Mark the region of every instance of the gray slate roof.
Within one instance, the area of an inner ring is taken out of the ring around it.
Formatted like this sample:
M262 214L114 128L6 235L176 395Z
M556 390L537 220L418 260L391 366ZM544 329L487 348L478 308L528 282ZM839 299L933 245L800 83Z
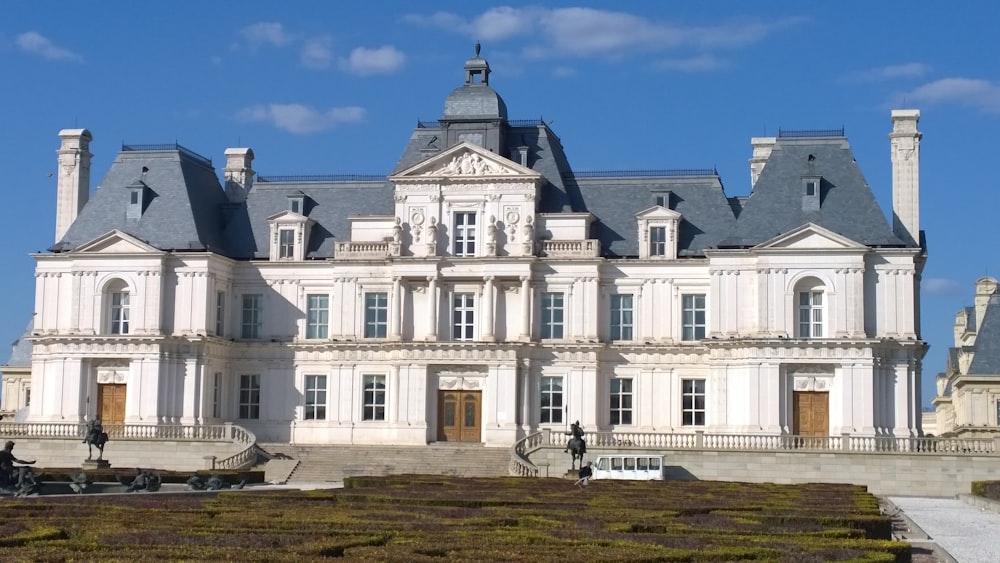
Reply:
M30 367L31 363L32 343L27 339L33 329L33 318L28 324L21 336L17 340L12 343L12 350L10 355L4 366L17 367Z
M978 329L974 348L975 352L968 371L969 375L991 375L1000 377L1000 293L991 295Z
M855 160L845 137L813 137L809 138L778 138L757 182L745 203L732 232L720 245L726 247L749 247L762 243L802 225L811 222L868 246L907 246L904 242L894 235L874 197ZM803 209L803 176L821 176L819 209L814 211Z

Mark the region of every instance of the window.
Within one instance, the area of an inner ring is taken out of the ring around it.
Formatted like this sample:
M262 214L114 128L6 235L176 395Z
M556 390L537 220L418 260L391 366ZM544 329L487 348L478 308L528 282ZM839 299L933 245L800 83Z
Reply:
M261 313L263 296L260 294L246 294L242 296L242 309L241 338L248 339L259 339L261 336L261 328L262 318Z
M24 397L25 397L24 401L24 405L26 406L30 406L31 402L31 389L26 387Z
M388 294L383 292L365 293L365 319L364 338L387 338L388 303Z
M542 332L541 337L544 339L561 339L564 335L564 295L561 293L542 293Z
M798 293L799 305L799 338L823 338L823 292L819 290L811 290L809 291L803 291Z
M222 291L218 291L217 294L216 313L215 326L215 334L218 336L224 336L225 321L224 323L225 315L225 300L226 294Z
M305 378L305 399L304 420L326 420L327 375L307 375Z
M290 229L279 229L279 258L286 259L292 259L294 256L294 230Z
M805 182L805 196L814 196L816 193L816 182L811 180Z
M239 405L238 412L240 419L260 419L260 375L240 375Z
M212 405L212 416L215 418L220 418L220 401L222 372L215 372L213 376Z
M540 423L562 424L563 420L563 377L545 376L541 378L541 404Z
M656 226L649 229L650 247L649 256L666 256L666 227L662 226Z
M632 378L611 379L610 402L610 420L612 425L628 425L632 424Z
M307 316L306 339L326 339L328 335L329 306L329 297L326 295L312 294L307 296Z
M705 426L705 379L682 379L682 426Z
M453 307L452 338L455 340L474 340L474 321L475 317L474 296L472 293L458 293L453 295Z
M363 381L363 408L362 419L366 421L384 421L386 417L386 379L384 375L365 375Z
M130 294L126 291L116 291L110 294L111 299L110 312L110 334L129 334L129 300Z
M701 340L705 338L706 327L705 318L705 294L686 294L682 296L682 341L689 341Z
M455 214L454 232L454 256L475 256L475 242L476 214L469 212L461 212Z
M633 340L633 295L611 295L611 340Z

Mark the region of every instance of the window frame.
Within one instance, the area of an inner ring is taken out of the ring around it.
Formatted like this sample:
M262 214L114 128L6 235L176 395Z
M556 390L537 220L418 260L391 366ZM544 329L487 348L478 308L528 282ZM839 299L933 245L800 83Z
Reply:
M706 390L707 386L707 381L703 378L681 378L681 426L698 427L702 427L707 426L707 414L706 410L707 396Z
M563 418L565 406L564 376L541 376L540 381L539 402L540 400L539 415L539 422L542 424L564 424Z
M295 229L291 228L282 228L278 227L278 249L279 259L286 260L292 260L295 256ZM287 234L288 240L285 239Z
M817 339L824 338L826 298L824 289L820 286L801 289L796 292L797 330L797 337L804 339ZM804 313L806 318L802 318Z
M383 422L387 420L387 377L383 374L362 374L362 421L369 422Z
M634 294L623 293L610 295L610 339L613 341L631 341L635 339L635 298ZM627 298L627 308L625 301Z
M215 332L216 336L224 336L225 324L225 311L226 291L216 291L216 311Z
M308 374L304 376L303 385L304 402L303 409L303 420L307 421L314 420L326 420L328 389L328 379L327 375L319 374Z
M477 213L473 211L456 211L453 215L453 255L459 257L472 257L476 256L476 243Z
M260 386L261 380L259 374L241 374L239 383L238 406L237 414L239 419L244 420L260 420L260 412L261 408L260 397Z
M618 426L632 426L634 418L634 382L632 377L617 377L610 380L609 389L609 421L611 425Z
M388 337L389 303L389 294L385 291L364 291L363 330L362 334L364 338L373 339L384 339Z
M565 338L565 318L566 300L564 292L543 292L540 297L541 330L540 339L560 340Z
M681 341L690 342L700 341L705 339L707 334L707 298L705 293L683 293L681 296Z
M649 257L663 257L667 256L667 227L663 225L652 225L648 228L649 232Z
M257 340L261 339L263 319L262 313L263 307L263 294L259 293L247 293L241 295L241 328L240 333L241 339L252 340Z
M109 333L113 335L128 335L130 332L130 310L131 304L130 293L127 287L110 292L109 297L109 309L108 313L109 325Z
M476 337L476 294L473 292L454 292L451 297L451 336L453 341L474 341Z
M306 294L306 325L305 338L313 340L320 339L327 339L329 335L329 304L330 300L328 294L316 293L316 294ZM314 303L314 301L321 301L322 304Z

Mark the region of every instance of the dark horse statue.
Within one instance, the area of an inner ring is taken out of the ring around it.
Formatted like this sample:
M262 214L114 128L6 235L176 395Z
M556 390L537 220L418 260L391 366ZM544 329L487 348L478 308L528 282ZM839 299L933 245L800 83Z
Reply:
M94 446L99 450L98 460L102 460L104 448L108 440L108 434L104 432L102 423L99 417L87 422L87 431L84 442L88 444L88 460L92 460L92 450Z
M578 420L571 425L571 430L566 433L572 436L568 442L565 451L571 453L572 463L570 468L576 470L576 461L579 460L582 469L584 455L587 451L586 447L586 443L583 437L584 432Z

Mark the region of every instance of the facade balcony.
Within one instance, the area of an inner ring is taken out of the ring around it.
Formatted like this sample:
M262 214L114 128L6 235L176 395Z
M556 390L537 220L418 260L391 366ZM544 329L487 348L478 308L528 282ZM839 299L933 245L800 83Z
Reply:
M383 259L395 256L400 256L401 252L401 247L400 243L389 241L346 241L337 243L334 258L339 259L355 260L362 259Z
M541 245L540 251L542 257L557 258L598 258L600 255L600 242L596 239L586 239L584 240L546 240L540 241Z

